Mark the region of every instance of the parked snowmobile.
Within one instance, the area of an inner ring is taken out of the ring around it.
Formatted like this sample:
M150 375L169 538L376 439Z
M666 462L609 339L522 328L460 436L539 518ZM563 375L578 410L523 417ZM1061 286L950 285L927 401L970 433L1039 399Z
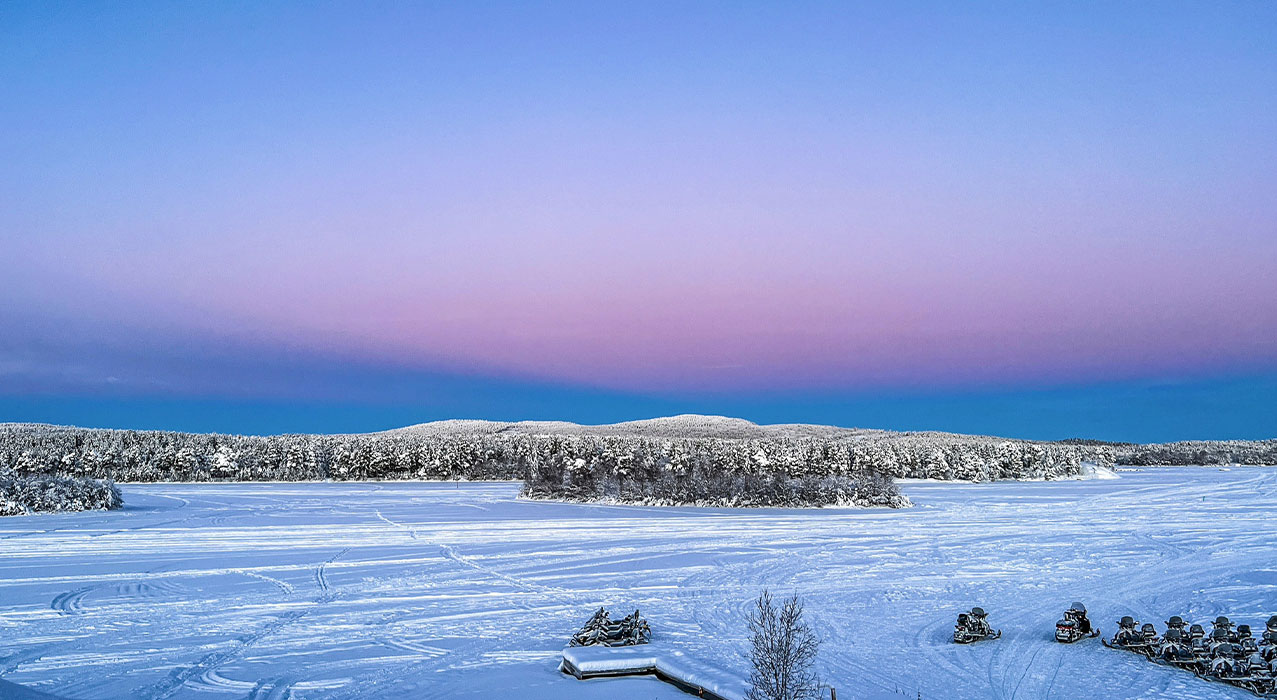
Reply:
M1211 633L1208 645L1210 658L1214 659L1217 658L1223 653L1236 654L1231 640L1230 629L1220 626L1216 626Z
M1229 682L1237 680L1245 680L1249 674L1249 664L1237 658L1235 646L1228 641L1214 648L1212 658L1206 675L1213 679Z
M1277 660L1277 630L1266 630L1258 645L1258 650L1262 658L1266 661L1272 661Z
M1258 644L1253 637L1252 631L1250 626L1246 624L1241 624L1236 627L1237 643L1239 649L1239 653L1248 656L1258 651Z
M1226 616L1218 616L1214 622L1211 633L1212 639L1216 638L1216 631L1221 630L1226 634L1229 641L1236 642L1237 638L1236 631L1232 622Z
M1267 662L1271 662L1277 659L1277 615L1268 620L1266 627L1258 644L1258 651L1262 658Z
M973 607L969 613L959 613L953 635L954 643L965 644L986 639L998 639L1001 635L1000 630L995 630L991 628L987 620L987 614L981 607Z
M1201 624L1194 624L1190 626L1189 635L1189 645L1194 655L1198 660L1200 665L1204 668L1210 657L1210 644L1208 639L1206 639L1204 629Z
M1252 658L1252 676L1253 692L1264 697L1277 697L1277 658L1265 665L1262 660L1257 667Z
M570 646L582 646L605 645L608 637L607 630L610 621L607 611L601 606L585 624L581 630L574 635L570 641Z
M1140 633L1149 650L1160 644L1160 640L1156 631L1155 626L1151 623L1145 623L1141 626Z
M635 610L632 614L628 615L620 621L609 626L609 646L624 646L649 643L651 635L651 631L647 622L641 618L639 611Z
M1168 631L1172 629L1179 630L1181 634L1186 638L1188 633L1187 624L1183 618L1177 614L1169 618L1166 622L1166 624Z
M1151 640L1145 632L1153 626L1146 623L1143 628L1137 628L1137 622L1130 616L1123 616L1118 623L1119 628L1111 640L1100 639L1104 646L1138 652L1146 655L1150 654ZM1155 629L1152 638L1156 638Z
M1245 660L1249 667L1249 682L1244 686L1260 696L1271 694L1276 690L1274 667L1264 661L1259 653L1252 653Z
M1181 627L1170 627L1164 635L1153 656L1154 661L1196 672L1200 669L1198 659L1194 654L1191 646Z
M570 646L625 646L649 643L651 636L651 630L646 621L641 618L638 610L619 621L613 622L605 608L599 608L579 632L574 635L570 641Z
M1085 606L1075 601L1056 624L1055 638L1057 642L1066 643L1073 643L1087 636L1094 637L1099 636L1099 630L1092 628L1090 621L1087 617Z

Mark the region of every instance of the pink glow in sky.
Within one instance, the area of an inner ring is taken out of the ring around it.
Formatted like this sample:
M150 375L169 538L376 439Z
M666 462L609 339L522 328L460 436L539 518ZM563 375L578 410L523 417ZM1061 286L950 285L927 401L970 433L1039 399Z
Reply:
M447 9L377 17L332 8L301 17L285 10L257 10L247 19L215 6L165 10L158 17L105 8L101 17L32 17L12 8L1 43L0 74L15 96L4 115L0 268L7 299L56 319L93 316L145 333L233 336L265 348L295 347L399 366L441 368L646 392L1007 385L1204 374L1277 367L1277 36L1271 3L1228 8L1131 6L1078 13L927 6L868 9L655 9L645 12L529 12L485 20Z

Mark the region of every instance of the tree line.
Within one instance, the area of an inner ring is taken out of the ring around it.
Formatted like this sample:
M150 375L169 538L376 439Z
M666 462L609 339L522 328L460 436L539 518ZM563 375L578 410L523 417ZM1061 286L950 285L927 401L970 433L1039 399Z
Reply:
M833 437L816 436L739 438L527 434L510 432L468 434L403 431L357 435L309 435L249 436L149 431L86 429L30 424L1 424L0 429L0 477L36 477L129 482L439 480L523 480L525 497L672 504L733 505L905 504L892 478L926 478L942 480L1053 479L1078 475L1086 462L1107 465L1189 464L1277 464L1277 441L1184 442L1152 445L1090 441L1040 442L940 433L888 433ZM27 483L21 493L31 493L35 486Z

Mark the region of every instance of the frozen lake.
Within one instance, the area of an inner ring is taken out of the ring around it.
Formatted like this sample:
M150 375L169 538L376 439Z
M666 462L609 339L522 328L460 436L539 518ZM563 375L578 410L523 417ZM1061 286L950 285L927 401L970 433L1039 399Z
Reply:
M744 676L744 614L762 587L801 594L822 637L822 671L847 699L861 688L926 698L1243 698L1252 696L1101 647L1096 639L1063 646L1052 641L1053 623L1071 600L1083 600L1106 635L1121 614L1161 624L1172 613L1203 622L1221 613L1254 625L1277 612L1277 468L1162 468L1124 474L1116 481L981 484L907 483L910 510L700 510L520 502L515 484L419 484L415 483L126 485L125 511L0 518L0 678L68 698L307 698L562 697L685 697L654 681L576 681L555 672L556 656L569 635L601 604L620 614L640 607L659 641ZM954 614L974 604L985 605L1004 638L965 648L949 642Z

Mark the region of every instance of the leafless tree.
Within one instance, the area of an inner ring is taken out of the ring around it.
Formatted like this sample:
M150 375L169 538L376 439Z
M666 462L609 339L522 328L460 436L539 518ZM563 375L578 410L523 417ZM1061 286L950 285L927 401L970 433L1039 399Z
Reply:
M803 619L803 604L796 595L777 603L768 590L763 590L748 618L748 625L752 643L750 685L746 696L748 700L806 700L820 698L820 681L813 668L820 641Z

